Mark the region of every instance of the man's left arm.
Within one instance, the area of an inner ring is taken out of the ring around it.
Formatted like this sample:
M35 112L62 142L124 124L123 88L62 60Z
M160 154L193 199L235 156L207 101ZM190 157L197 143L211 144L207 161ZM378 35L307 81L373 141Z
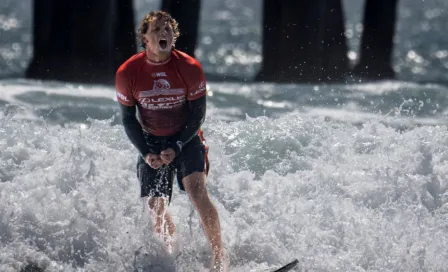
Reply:
M204 95L194 100L188 100L189 108L189 118L186 123L184 127L181 131L170 138L169 143L169 147L173 148L177 156L181 151L183 146L184 146L195 136L196 136L203 123L205 119L206 111L206 95Z
M206 112L206 80L201 66L197 60L189 60L187 66L182 66L184 73L183 77L187 88L187 101L189 108L189 116L184 127L176 134L171 137L169 137L168 148L160 153L162 161L166 164L170 163L182 150L183 147L192 139L196 136L204 121Z

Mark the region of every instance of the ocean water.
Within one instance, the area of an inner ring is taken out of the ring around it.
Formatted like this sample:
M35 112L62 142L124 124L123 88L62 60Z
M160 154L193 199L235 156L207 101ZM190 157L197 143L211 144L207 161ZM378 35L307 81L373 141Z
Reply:
M207 117L204 127L212 167L208 179L208 190L220 214L224 243L233 272L253 272L270 271L295 258L300 259L299 271L448 271L448 129L448 87L440 83L446 79L446 37L442 35L446 22L445 1L402 0L397 49L394 53L394 66L399 72L399 80L354 84L310 85L209 82ZM149 215L139 195L139 185L135 174L136 152L127 139L119 120L114 89L110 86L27 80L19 78L31 56L30 1L5 1L0 2L0 60L0 74L4 77L0 82L0 271L20 271L33 266L45 271L204 271L209 259L209 250L198 219L186 195L176 188L170 210L177 228L181 251L175 256L167 255L152 232ZM207 71L219 73L236 73L250 79L259 65L259 26L261 1L204 1L203 19L212 26L203 30L198 54ZM356 55L356 47L359 42L359 1L345 0L346 6L352 58ZM144 7L157 7L157 1L136 1L140 16L145 13Z
M204 128L210 151L211 169L208 181L209 192L220 213L224 242L231 264L231 271L264 271L272 269L293 258L300 259L302 271L446 271L448 256L447 245L448 195L448 133L446 121L447 88L436 85L423 85L400 82L383 82L372 84L322 86L210 83L208 94L208 115ZM2 80L0 92L6 95L0 121L0 271L17 271L31 263L49 271L205 271L209 256L207 244L197 217L185 195L176 188L170 211L177 226L182 250L176 257L165 254L156 238L152 235L148 213L140 199L135 172L136 152L130 144L117 120L113 89L109 87L15 80Z
M258 71L261 61L261 42L262 0L256 0L238 1L234 0L208 0L202 2L201 21L197 52L197 56L207 73L225 75L250 80ZM396 46L393 53L393 67L398 74L398 80L433 82L447 82L448 78L448 38L444 30L448 28L448 2L444 0L400 0L399 5L397 29L395 42ZM17 1L13 0L3 0L0 4L0 77L22 76L32 56L32 0ZM356 61L362 27L363 1L355 0L343 0L346 22L346 35L350 48L349 57L352 61ZM151 0L135 0L136 20L137 26L143 16L151 9L158 9L161 1Z

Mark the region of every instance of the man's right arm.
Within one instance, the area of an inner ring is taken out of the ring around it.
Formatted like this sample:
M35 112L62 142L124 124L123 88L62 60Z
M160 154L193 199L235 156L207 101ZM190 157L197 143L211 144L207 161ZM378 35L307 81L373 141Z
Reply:
M115 85L117 93L117 98L119 106L121 113L121 117L123 126L128 137L131 142L144 158L149 152L149 148L144 137L142 128L139 122L136 117L136 101L133 96L132 93L133 88L132 79L126 71L126 67L121 66L117 71L115 81Z
M117 103L120 105L120 109L122 118L122 123L124 127L126 133L131 142L137 149L139 151L143 158L150 152L149 148L144 137L142 127L136 117L136 106L126 106L121 103Z

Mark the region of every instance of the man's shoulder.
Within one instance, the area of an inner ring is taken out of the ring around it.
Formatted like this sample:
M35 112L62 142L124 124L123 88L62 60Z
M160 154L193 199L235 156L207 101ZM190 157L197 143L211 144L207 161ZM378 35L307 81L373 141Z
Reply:
M128 71L133 71L139 69L143 60L145 59L145 52L143 51L132 56L128 59L122 64L121 64L117 70L117 73L128 73Z
M202 68L198 60L191 56L179 50L175 49L174 48L173 53L176 58L176 62L183 68L197 68L202 69Z

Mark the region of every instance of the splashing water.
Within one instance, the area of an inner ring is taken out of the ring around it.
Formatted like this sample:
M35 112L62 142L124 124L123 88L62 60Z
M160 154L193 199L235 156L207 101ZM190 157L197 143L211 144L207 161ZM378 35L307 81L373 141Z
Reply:
M448 134L446 126L424 126L403 132L399 132L378 122L369 122L361 126L303 116L298 113L291 113L278 118L259 117L228 123L209 117L204 129L210 149L211 169L208 179L209 192L219 211L224 240L232 271L261 271L274 268L296 256L300 261L302 269L309 271L441 271L447 267L448 219ZM48 126L41 122L12 120L6 116L0 120L0 271L18 271L29 264L47 271L203 271L209 256L207 242L187 196L176 188L170 209L181 243L181 253L173 258L165 253L162 246L152 233L149 214L139 196L139 187L135 172L136 154L120 126L111 125L110 120L100 121L91 120L91 126Z

